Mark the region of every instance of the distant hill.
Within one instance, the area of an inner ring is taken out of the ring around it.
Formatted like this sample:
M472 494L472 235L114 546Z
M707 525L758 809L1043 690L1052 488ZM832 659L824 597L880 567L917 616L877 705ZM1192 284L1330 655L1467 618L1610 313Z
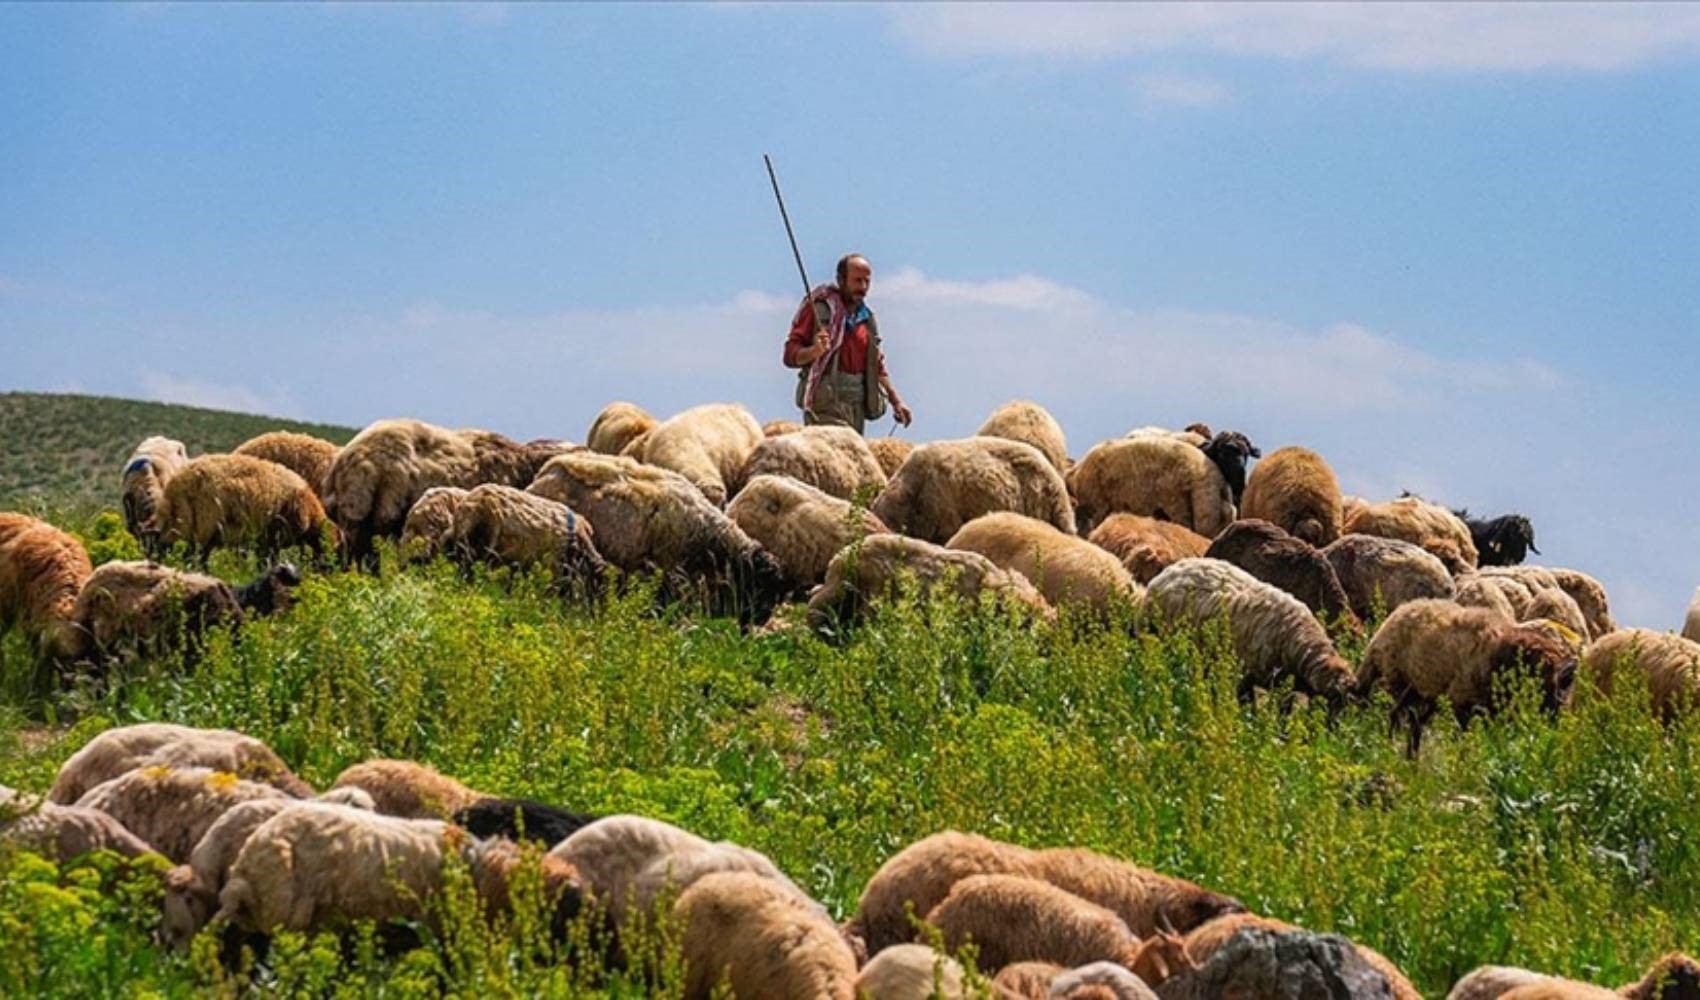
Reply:
M255 435L272 430L291 430L316 436L341 445L354 435L357 429L161 403L95 396L0 392L0 510L50 509L83 512L118 506L119 478L123 462L142 439L158 433L184 442L190 455L228 451Z

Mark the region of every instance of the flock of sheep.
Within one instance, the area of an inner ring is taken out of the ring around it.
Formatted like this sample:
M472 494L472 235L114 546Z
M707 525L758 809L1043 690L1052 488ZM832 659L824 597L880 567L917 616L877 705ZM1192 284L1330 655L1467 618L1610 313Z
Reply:
M890 857L869 881L851 919L841 925L765 855L732 842L712 842L664 821L632 815L597 817L541 803L486 795L414 761L371 760L348 767L323 794L308 786L264 743L232 731L145 724L105 731L67 760L44 799L0 789L0 835L18 846L66 859L101 848L132 856L155 851L176 865L166 871L161 936L178 948L213 923L230 942L257 944L278 930L321 931L362 919L434 921L450 866L461 865L487 915L512 911L514 878L532 865L556 936L575 918L596 921L611 959L625 937L667 919L678 929L687 997L708 997L724 979L739 997L911 1000L979 996L1125 1000L1176 995L1232 995L1249 942L1320 939L1278 919L1251 914L1231 896L1091 851L1069 848L1035 850L953 830L925 837ZM1456 1000L1613 997L1688 999L1700 994L1700 963L1674 953L1618 992L1518 969L1486 966L1464 977L1449 994ZM1418 1000L1421 996L1393 963L1372 949L1327 937L1374 989L1353 995ZM987 983L971 981L952 955L971 943Z

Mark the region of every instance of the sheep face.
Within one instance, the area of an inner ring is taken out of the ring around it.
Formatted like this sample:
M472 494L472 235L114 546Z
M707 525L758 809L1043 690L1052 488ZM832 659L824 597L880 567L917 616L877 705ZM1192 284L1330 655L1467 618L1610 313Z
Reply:
M1507 676L1535 674L1541 683L1543 711L1555 715L1570 702L1579 660L1575 652L1554 638L1530 629L1518 628L1509 634L1492 660L1494 675ZM1496 700L1501 695L1496 691L1489 697Z
M732 568L733 581L740 601L740 617L746 624L766 622L775 609L789 594L791 589L782 566L774 556L764 549L758 548L735 561Z
M1158 924L1179 928L1195 928L1219 917L1247 912L1245 906L1235 898L1215 893L1200 891L1188 895L1182 901L1168 903L1159 911Z
M1246 484L1248 459L1261 457L1261 451L1241 432L1225 431L1216 434L1202 449L1219 470L1230 488L1235 506L1241 504Z
M1479 554L1479 566L1509 566L1522 564L1528 553L1541 554L1535 544L1534 530L1528 518L1521 515L1508 515L1485 521L1467 521Z
M166 872L161 936L168 945L179 948L185 947L198 931L209 922L218 905L217 895L205 886L188 865L179 865Z

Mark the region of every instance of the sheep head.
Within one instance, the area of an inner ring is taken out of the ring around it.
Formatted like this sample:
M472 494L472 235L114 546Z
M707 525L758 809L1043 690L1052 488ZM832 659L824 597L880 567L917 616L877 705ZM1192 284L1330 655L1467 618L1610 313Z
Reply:
M240 588L236 594L236 602L244 612L251 615L266 616L288 609L293 599L292 590L302 582L301 572L293 563L278 563L252 582Z
M210 921L218 903L216 895L193 871L189 865L177 865L165 873L165 894L163 900L163 915L160 932L162 939L167 945L177 948L184 948L200 929Z
M1578 654L1563 642L1543 630L1517 625L1504 627L1491 662L1495 676L1512 676L1518 674L1534 674L1541 684L1543 710L1554 715L1569 703L1578 667ZM1497 691L1489 697L1498 698Z
M1261 457L1261 452L1242 432L1224 431L1216 434L1201 448L1219 470L1230 489L1233 502L1236 507L1241 504L1246 484L1246 469L1249 459Z

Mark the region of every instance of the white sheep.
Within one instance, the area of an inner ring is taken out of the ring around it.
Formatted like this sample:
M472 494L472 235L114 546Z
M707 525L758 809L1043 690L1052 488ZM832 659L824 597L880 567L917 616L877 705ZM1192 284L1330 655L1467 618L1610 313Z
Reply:
M61 805L18 793L0 785L0 842L22 850L27 850L64 862L97 850L111 850L128 857L134 857L152 850L149 845L113 817L97 809Z
M809 627L819 630L858 621L873 600L898 597L905 580L910 579L921 593L936 595L948 586L950 594L967 601L977 601L982 594L1027 609L1046 619L1055 617L1049 605L1022 573L1003 570L979 553L954 550L897 534L874 535L839 552L829 564L824 583L811 594L808 604Z
M1068 485L1077 502L1081 530L1089 534L1103 519L1116 512L1139 514L1177 523L1211 539L1237 517L1230 486L1220 469L1201 448L1176 438L1143 435L1103 442L1090 449L1070 471Z
M88 742L61 765L47 798L52 802L71 805L83 797L90 789L139 768L158 766L182 768L200 767L234 774L238 777L272 785L291 796L304 799L313 795L311 787L294 775L281 758L264 742L232 730L211 730L164 723L147 723L108 729Z
M1075 518L1063 477L1038 449L1025 443L989 436L923 444L911 453L870 508L892 530L920 540L942 545L966 523L986 513L1009 511L1037 518L1071 534L1075 532Z
M1620 667L1637 671L1645 678L1654 712L1662 719L1669 720L1682 711L1700 708L1700 643L1675 634L1633 627L1613 632L1588 645L1584 658L1596 682L1604 692L1610 692L1616 670Z
M832 558L846 546L863 537L887 532L887 528L871 513L808 484L784 476L758 475L751 477L727 507L727 516L779 561L793 587L802 588L822 582ZM843 430L848 428L809 428Z
M1461 518L1446 508L1414 496L1406 496L1389 502L1368 504L1354 511L1342 524L1344 534L1361 534L1403 540L1419 546L1434 554L1454 576L1477 568L1478 556L1470 530Z
M657 423L654 417L642 408L630 402L616 401L605 406L595 417L586 437L586 447L593 452L604 454L618 454L635 439L653 429Z
M453 528L456 511L470 491L461 487L449 486L435 486L426 490L408 511L400 537L400 546L405 556L411 561L429 561L444 550L444 541Z
M994 411L975 433L979 436L998 437L1027 443L1037 448L1060 473L1066 473L1069 466L1068 450L1065 435L1059 423L1045 408L1032 401L1016 400L1003 405Z
M156 543L156 535L142 527L151 521L163 496L166 484L189 460L184 443L161 436L152 436L141 442L125 463L122 475L122 509L127 530L142 543L145 549L152 551Z
M966 524L947 542L948 549L978 552L1006 571L1015 571L1028 578L1052 606L1075 603L1104 614L1119 602L1136 606L1144 598L1143 589L1112 553L1074 534L1066 534L1048 523L1015 513L1000 512L983 515Z
M240 779L231 773L200 767L177 768L166 765L149 765L133 770L92 788L77 801L77 807L97 809L113 817L159 852L175 862L186 862L194 846L221 815L241 802L265 798L289 798L285 793L270 785Z
M689 409L655 426L644 439L638 459L646 463L678 472L702 492L714 506L721 507L742 485L743 471L752 454L765 439L759 422L742 406L735 404L707 404Z
M765 438L751 453L740 478L746 483L758 475L784 476L817 488L833 497L846 500L872 496L886 486L887 477L862 435L845 426L810 426L791 433Z
M472 489L456 504L453 524L443 539L443 547L465 561L512 567L547 566L562 580L583 580L595 586L604 574L604 563L596 548L592 523L574 513L566 504L509 486L485 483Z
M672 918L682 927L681 954L687 972L683 995L689 1000L708 1000L723 979L729 981L732 996L786 1000L855 1000L856 958L829 918L773 881L748 872L720 871L700 878L678 898Z

